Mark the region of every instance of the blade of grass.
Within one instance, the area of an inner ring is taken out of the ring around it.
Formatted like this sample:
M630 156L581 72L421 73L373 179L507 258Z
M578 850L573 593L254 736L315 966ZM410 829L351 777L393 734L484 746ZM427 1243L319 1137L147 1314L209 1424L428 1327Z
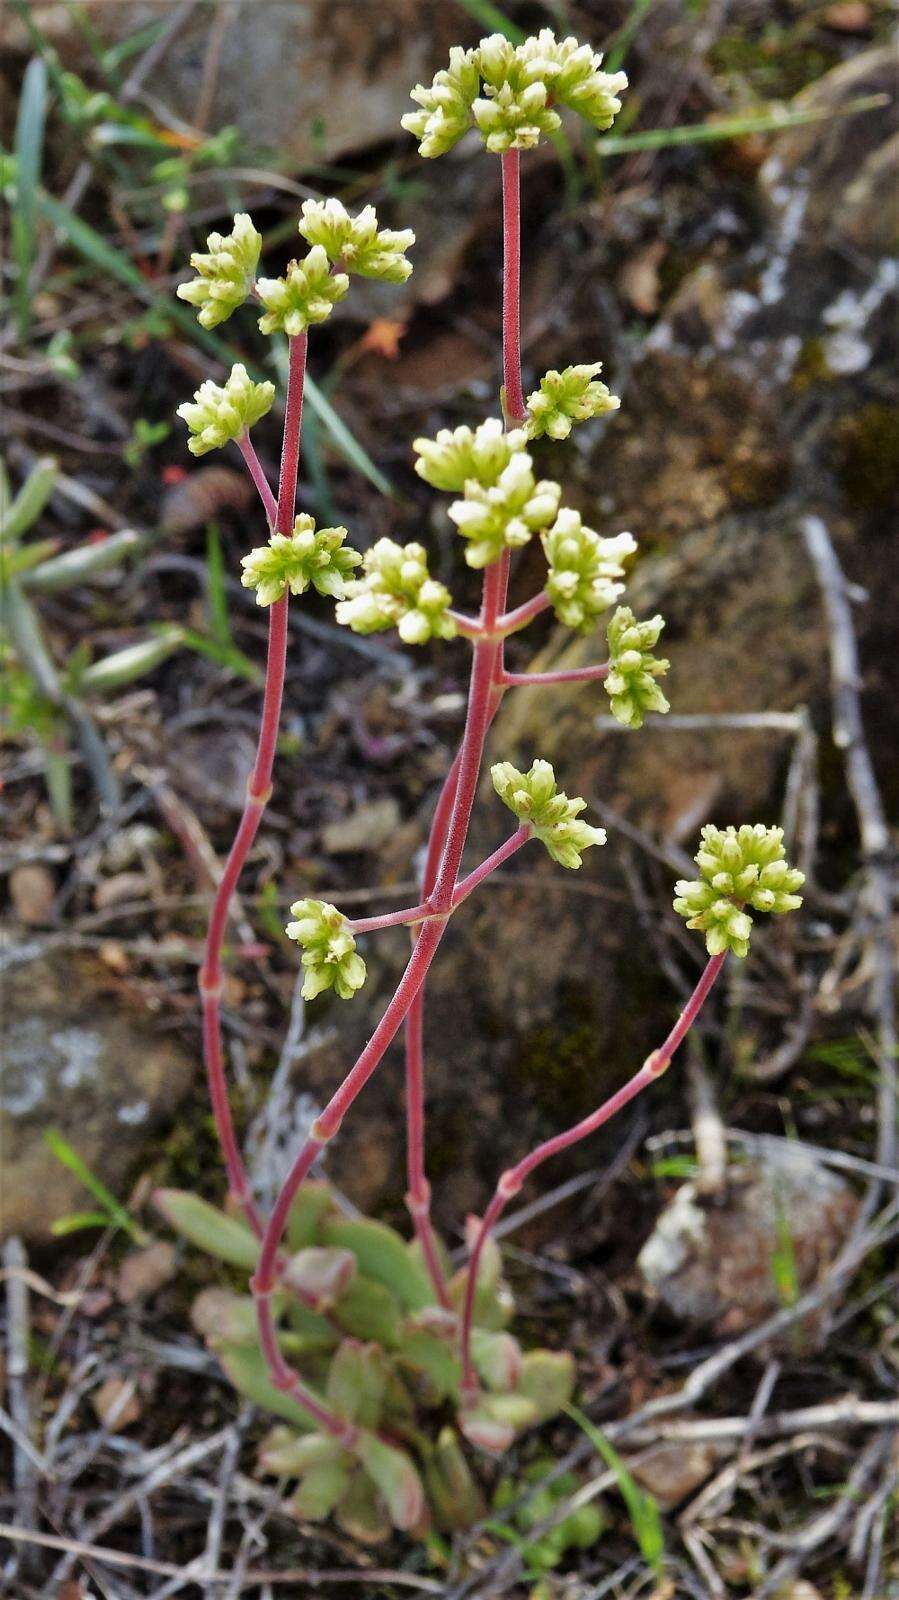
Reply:
M15 293L16 316L20 336L26 336L30 321L30 304L29 281L35 254L36 195L41 167L47 96L47 68L42 58L36 56L29 63L24 75L14 141L17 201L12 223L12 249L17 275Z
M243 361L257 380L267 376L241 352L200 327L192 313L181 302L160 293L123 252L110 244L86 222L61 202L44 191L38 191L37 203L40 213L63 233L73 248L87 260L131 290L149 306L163 311L169 320L184 330L192 340L227 365ZM317 412L341 454L386 497L393 496L392 486L312 379L307 374L305 392L311 408Z
M752 134L773 134L816 121L856 115L881 107L889 102L886 95L869 95L847 102L842 106L813 107L793 109L772 108L765 112L664 129L645 130L619 135L604 135L597 143L597 151L602 156L619 155L642 151L653 151L699 143L707 143L742 137Z
M50 1230L51 1234L56 1237L64 1237L86 1228L93 1227L107 1227L110 1223L110 1218L106 1212L94 1211L87 1211L67 1214L56 1219L52 1222Z
M62 687L53 661L44 642L37 613L14 579L0 587L0 625L8 631L23 665L39 688L51 703L64 711L76 734L97 793L104 807L114 813L120 805L120 790L118 780L109 760L104 743L88 712Z
M229 621L224 562L221 543L220 529L215 522L209 522L206 531L206 588L210 630L213 638L218 644L227 647L233 646L233 638Z
M514 23L504 13L492 0L456 0L457 5L481 25L493 31L502 33L514 44L521 43L527 35Z
M639 1487L615 1449L600 1431L577 1407L569 1403L563 1409L577 1424L588 1438L607 1467L614 1473L619 1489L627 1507L631 1522L644 1560L656 1575L661 1575L664 1555L664 1534L658 1504L653 1496Z
M184 647L211 660L253 683L260 683L262 675L254 663L234 644L224 644L201 633L189 629L184 631L183 642Z
M71 1145L57 1129L47 1129L44 1133L45 1142L53 1154L89 1191L103 1209L109 1221L128 1233L135 1243L142 1245L148 1243L148 1237L116 1198L95 1175Z
M603 64L604 70L610 73L617 71L623 64L634 38L651 10L655 0L634 0L628 17L614 37L614 41Z

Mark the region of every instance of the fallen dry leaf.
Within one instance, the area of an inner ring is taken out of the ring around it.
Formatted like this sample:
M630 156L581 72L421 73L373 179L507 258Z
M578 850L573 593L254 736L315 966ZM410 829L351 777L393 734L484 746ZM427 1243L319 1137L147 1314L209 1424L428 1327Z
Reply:
M127 1305L148 1299L172 1277L175 1270L176 1254L174 1245L167 1241L157 1241L144 1248L133 1251L126 1256L119 1270L117 1285L119 1298Z
M360 353L365 352L374 353L390 360L396 360L400 353L400 342L407 329L407 322L385 318L375 318L359 341L358 348Z
M128 1379L112 1376L104 1381L91 1396L91 1402L100 1421L109 1432L116 1433L122 1431L139 1419L142 1413L141 1401L138 1395L136 1379Z
M832 30L849 34L858 34L867 32L871 27L871 8L862 0L837 0L825 10L823 18L825 25Z
M656 240L626 260L619 275L619 283L622 292L639 314L648 316L658 312L660 295L659 268L667 248L663 240Z
M30 926L42 926L52 921L55 895L55 883L52 875L47 868L37 863L27 863L16 867L10 875L9 885L11 898L16 915L24 923Z

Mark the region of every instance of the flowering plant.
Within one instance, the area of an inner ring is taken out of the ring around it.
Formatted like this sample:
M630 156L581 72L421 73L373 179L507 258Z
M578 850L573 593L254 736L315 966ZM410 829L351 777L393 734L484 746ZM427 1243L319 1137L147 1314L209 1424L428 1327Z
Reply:
M558 1412L572 1393L573 1363L565 1352L523 1351L506 1326L513 1311L493 1231L507 1202L543 1162L591 1134L665 1071L708 996L728 955L747 956L752 911L785 912L798 905L802 874L787 866L778 829L704 829L696 882L678 882L674 908L705 935L710 960L666 1040L609 1100L504 1171L482 1217L468 1219L468 1263L453 1274L431 1222L425 1160L423 1014L426 978L453 912L499 867L533 840L570 871L606 834L581 817L587 802L559 791L551 765L539 759L524 773L505 760L492 767L493 787L517 825L500 846L466 874L462 864L487 736L503 697L517 686L591 680L604 685L614 717L632 730L669 707L659 683L670 663L654 654L664 623L616 605L636 545L628 532L602 537L564 504L561 484L538 478L529 445L544 435L561 441L576 427L619 406L592 362L546 373L527 401L522 390L519 331L520 246L519 153L559 126L559 107L569 107L601 131L611 125L627 80L603 73L592 49L546 31L516 47L497 34L470 51L452 50L448 67L412 93L420 109L402 119L426 157L439 157L472 127L501 158L503 187L503 415L414 441L416 471L435 490L454 497L446 510L462 537L466 564L483 573L480 610L472 616L456 610L448 589L430 575L426 547L382 538L362 556L346 542L345 528L318 528L295 504L308 328L326 319L356 273L398 284L408 276L412 232L381 229L372 206L353 218L337 200L305 202L298 230L311 248L278 279L257 277L262 240L246 215L192 260L198 277L178 291L212 327L254 295L263 308L259 329L289 337L289 374L278 494L266 479L248 435L272 403L271 385L255 382L237 365L222 388L208 381L181 410L196 454L234 440L258 489L269 524L268 541L243 557L243 580L268 613L269 649L258 747L244 813L214 902L201 977L205 1057L213 1108L239 1222L191 1196L167 1191L159 1201L173 1223L197 1243L252 1273L249 1295L206 1300L195 1313L233 1383L283 1419L262 1447L264 1466L300 1480L294 1507L304 1518L335 1514L348 1531L372 1539L392 1526L422 1532L430 1517L445 1528L476 1519L482 1502L458 1438L498 1454L523 1430ZM329 988L351 1000L367 977L357 940L389 926L407 925L413 950L395 993L365 1047L312 1126L267 1219L253 1197L232 1122L221 1039L222 948L229 905L270 792L284 679L288 604L310 587L336 600L336 621L360 633L396 627L405 645L460 638L472 654L462 741L436 802L417 905L356 920L308 896L294 904L286 933L302 948L303 994L310 1000ZM401 1030L405 1028L408 1204L415 1235L412 1245L379 1223L342 1217L327 1186L310 1180L311 1170ZM562 625L586 633L608 612L609 662L570 671L509 673L505 642L550 608ZM511 610L507 598L513 554L538 536L547 561L546 581L533 597ZM432 1440L418 1413L450 1403L457 1423Z

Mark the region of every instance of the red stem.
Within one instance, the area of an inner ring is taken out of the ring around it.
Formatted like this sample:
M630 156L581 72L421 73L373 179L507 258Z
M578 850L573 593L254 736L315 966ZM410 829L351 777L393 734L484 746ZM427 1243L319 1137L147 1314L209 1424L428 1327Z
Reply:
M476 868L463 879L458 882L452 897L452 909L454 910L488 877L516 853L532 836L530 825L524 824Z
M361 919L347 920L347 926L353 934L363 934L398 925L418 924L426 920L431 913L430 904L425 900L413 907Z
M277 502L268 482L255 450L248 434L244 433L236 440L251 477L260 495L270 526L274 526L277 515Z
M610 669L607 664L588 666L582 668L543 672L510 673L504 670L500 680L503 685L511 687L524 686L549 686L571 682L602 681L607 677Z
M523 628L534 618L550 607L551 602L546 592L541 592L514 610L506 613L499 617L497 623L497 631L505 637Z
M306 332L289 340L289 370L282 453L275 527L278 532L286 535L292 531L294 519L302 421L303 396L308 339Z
M426 1176L424 1130L424 1066L423 1043L424 989L424 984L417 991L406 1017L405 1030L405 1069L407 1136L407 1191L406 1202L429 1276L440 1304L449 1308L449 1296L430 1221L430 1185ZM428 842L421 889L425 898L430 899L446 837L455 797L459 766L458 752L450 768L437 801Z
M525 1179L543 1162L587 1137L610 1119L667 1069L673 1054L695 1021L723 965L726 953L710 958L696 987L674 1026L660 1048L652 1053L638 1072L595 1111L568 1129L540 1144L516 1165L501 1175L493 1197L482 1219L470 1256L461 1333L463 1373L463 1392L471 1399L477 1392L477 1381L471 1362L470 1343L473 1311L479 1261L485 1243L509 1199L520 1190Z
M238 1146L229 1104L221 1035L222 952L232 897L259 827L271 790L271 779L278 734L286 665L288 594L269 608L269 632L263 704L255 761L248 781L246 805L216 891L209 923L204 960L198 980L202 999L204 1057L215 1124L225 1161L229 1186L257 1237L262 1237L263 1225L251 1193L247 1172ZM274 520L280 531L290 531L294 514L307 339L305 334L290 341L290 365L279 493ZM254 482L263 494L252 463L257 460L251 446L239 441ZM267 483L265 489L274 506Z
M513 149L502 154L503 236L504 257L503 272L503 361L506 418L516 422L526 421L528 415L522 390L520 359L520 175L519 150Z

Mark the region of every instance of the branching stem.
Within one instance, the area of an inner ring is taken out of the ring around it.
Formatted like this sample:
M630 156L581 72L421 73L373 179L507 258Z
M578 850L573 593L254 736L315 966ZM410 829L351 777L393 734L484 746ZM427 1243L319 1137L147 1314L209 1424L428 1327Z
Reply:
M264 507L269 524L273 527L277 518L277 501L272 491L248 434L244 433L238 438L237 443L254 484L258 491Z
M540 1144L517 1164L501 1175L493 1197L481 1221L470 1255L462 1322L463 1391L470 1402L476 1396L478 1386L471 1359L471 1330L479 1262L486 1241L499 1219L508 1200L519 1191L527 1177L546 1160L588 1137L665 1072L674 1053L694 1023L724 964L725 953L710 958L691 996L663 1044L649 1056L639 1071L621 1088L592 1113L569 1128Z
M610 668L608 663L573 669L568 669L544 672L511 673L504 671L500 680L501 684L508 687L531 686L548 686L573 682L602 681L608 676Z

